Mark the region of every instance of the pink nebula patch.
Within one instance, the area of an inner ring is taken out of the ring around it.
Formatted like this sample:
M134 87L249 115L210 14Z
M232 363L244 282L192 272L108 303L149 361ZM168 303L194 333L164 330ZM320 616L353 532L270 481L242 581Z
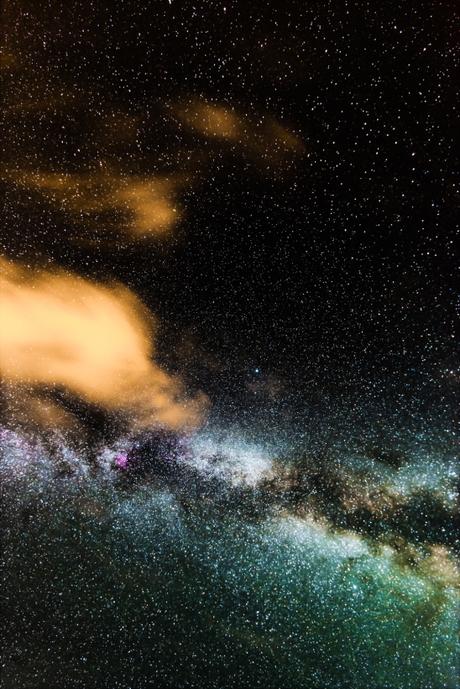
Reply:
M121 453L116 456L114 461L116 466L121 469L125 469L127 467L128 463L128 457L127 453Z

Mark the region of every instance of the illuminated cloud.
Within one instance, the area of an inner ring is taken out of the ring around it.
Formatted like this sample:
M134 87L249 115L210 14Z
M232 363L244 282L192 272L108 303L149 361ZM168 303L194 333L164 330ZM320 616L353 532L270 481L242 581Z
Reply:
M18 383L38 388L42 386L62 386L87 401L111 410L126 412L136 426L158 425L170 428L194 426L199 422L205 401L200 397L190 400L184 399L182 384L163 370L152 359L153 349L151 336L154 325L152 317L132 293L120 286L103 286L64 272L34 272L1 259L0 267L0 373L7 383Z
M27 431L31 429L55 429L59 431L76 431L78 438L82 439L82 428L76 416L65 410L62 404L52 398L52 393L44 389L40 391L36 386L23 384L18 385L15 381L8 383L2 380L1 386L2 408L2 422L17 429L21 428Z
M128 208L132 216L131 229L132 235L159 234L168 232L179 220L181 213L174 200L174 196L178 181L164 180L133 179L129 181L126 187L119 188L115 198L116 204Z
M305 145L298 136L275 119L269 116L251 116L244 115L227 106L212 104L194 99L187 103L180 103L173 107L174 115L186 126L205 137L219 139L231 142L237 145L240 150L248 153L256 162L283 165L305 152Z
M85 174L26 171L5 172L7 178L25 188L38 191L54 204L80 222L97 223L97 217L104 213L104 226L123 232L135 238L151 235L161 236L167 234L181 218L181 212L176 199L178 191L185 183L183 176L163 177L125 175L109 170Z
M237 140L243 135L243 122L239 116L232 110L223 106L205 103L197 101L193 101L190 105L181 105L177 106L176 113L179 119L202 135L230 140Z

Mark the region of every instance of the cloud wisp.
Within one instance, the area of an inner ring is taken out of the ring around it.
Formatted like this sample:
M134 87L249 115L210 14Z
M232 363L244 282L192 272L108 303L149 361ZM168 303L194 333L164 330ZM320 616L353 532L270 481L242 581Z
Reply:
M85 400L108 410L124 412L129 416L134 427L160 426L175 429L194 426L199 423L205 407L204 396L187 400L180 380L166 372L153 360L155 320L138 299L127 289L118 285L101 285L62 271L36 271L2 260L0 266L0 372L5 382L35 387L38 391L43 386L62 387Z

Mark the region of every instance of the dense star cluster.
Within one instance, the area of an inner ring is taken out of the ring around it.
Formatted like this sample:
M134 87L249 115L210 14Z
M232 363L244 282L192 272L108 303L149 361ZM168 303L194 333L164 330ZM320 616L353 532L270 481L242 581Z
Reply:
M8 574L3 583L9 613L4 636L5 686L132 687L156 686L389 687L456 686L456 641L459 577L451 551L458 549L458 533L454 526L456 466L438 461L434 446L409 458L404 468L382 458L328 456L327 470L315 457L275 456L273 448L252 445L235 438L206 433L178 439L161 434L134 441L126 438L116 447L102 447L94 467L58 440L53 455L41 445L4 429L3 434L7 458L1 476L5 486L4 559Z
M289 2L126 0L120 2L4 0L0 36L1 140L0 307L0 566L1 574L0 689L149 689L153 687L307 689L457 689L458 683L459 540L455 400L460 375L454 331L459 304L454 248L460 193L455 139L458 55L458 9L455 2Z

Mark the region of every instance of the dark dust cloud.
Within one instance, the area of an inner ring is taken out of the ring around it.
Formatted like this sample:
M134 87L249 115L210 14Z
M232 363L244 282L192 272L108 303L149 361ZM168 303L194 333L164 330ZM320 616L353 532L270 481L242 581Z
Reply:
M459 163L455 141L458 70L458 6L447 2L195 2L172 0L109 3L3 0L0 30L1 137L0 314L0 502L1 566L0 687L4 689L148 689L152 687L306 689L457 689L459 685L458 466L455 417L459 372L454 328L460 297L455 280L455 246L459 197Z

